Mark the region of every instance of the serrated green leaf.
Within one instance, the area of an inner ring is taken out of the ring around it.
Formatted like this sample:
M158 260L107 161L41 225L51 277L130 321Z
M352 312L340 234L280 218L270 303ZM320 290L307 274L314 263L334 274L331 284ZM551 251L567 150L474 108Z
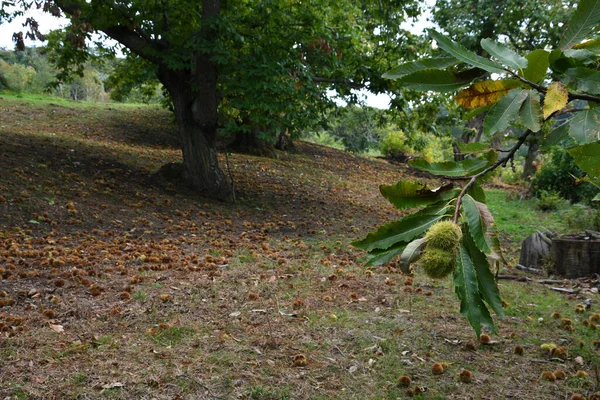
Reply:
M590 33L600 25L600 0L579 0L577 8L566 27L565 34L559 44L560 49L564 50L569 49L586 39Z
M468 50L463 46L456 42L446 37L433 29L428 29L429 34L437 43L439 47L455 58L468 64L492 73L506 73L506 71L497 64L492 61L482 57Z
M422 251L426 244L425 238L421 238L412 241L405 247L400 257L400 267L402 271L406 274L410 272L410 264L415 261L420 257Z
M522 86L522 82L516 79L507 79L505 80L491 80L476 82L469 87L459 92L455 98L455 101L460 105L468 109L478 108L495 104L502 98L508 94L510 90Z
M450 161L444 162L433 162L431 163L421 159L412 160L408 161L410 165L420 170L428 172L434 175L449 176L456 177L473 175L485 168L488 164L487 160L473 158L455 162Z
M503 317L504 315L500 293L493 274L491 271L487 256L480 249L476 244L469 228L467 228L463 240L466 249L472 261L476 271L479 284L479 289L481 297L499 317Z
M593 201L600 201L600 193L596 195L592 200Z
M487 135L491 135L497 132L503 132L516 118L522 103L523 103L527 96L527 91L520 89L513 89L496 104L487 114L484 121L484 133Z
M491 250L486 240L486 228L482 220L479 209L474 199L468 195L463 196L461 205L462 211L462 215L466 222L469 228L469 231L475 243L480 250L486 254L490 254Z
M426 232L432 224L442 219L445 215L433 214L427 214L415 213L394 222L382 226L375 232L369 233L365 239L351 243L353 246L369 252L376 249L388 249L400 242L410 242L416 237Z
M460 301L460 311L461 315L465 316L473 328L477 336L480 336L482 326L491 331L495 331L493 321L486 307L481 298L477 273L474 265L464 245L461 243L458 254L456 268L454 274L454 281L455 291Z
M567 69L561 77L562 78L562 82L570 88L574 90L596 95L600 94L600 72L592 69L580 67L581 68L573 68Z
M597 55L591 51L586 49L572 49L564 51L565 56L582 62L585 64L589 64L597 61Z
M573 45L573 49L583 49L591 52L596 55L600 55L600 38L596 38L594 39L585 41L574 46Z
M382 265L390 261L394 258L402 254L406 245L406 242L401 242L387 249L382 250L380 249L374 250L368 253L367 257L367 261L365 264L366 267L373 266L377 266Z
M589 175L585 177L584 176L583 180L590 183L599 189L600 189L600 177L596 178L590 177Z
M433 162L431 163L421 159L413 160L408 161L410 165L416 168L430 173L434 175L449 176L455 177L470 176L480 172L490 165L489 159L483 158L471 158L456 162L449 161L445 162Z
M463 118L463 120L468 121L483 113L488 111L492 106L488 106L476 108L464 113Z
M542 142L540 146L540 150L547 150L553 146L559 145L561 141L568 137L569 127L569 122L566 122L561 125L553 130Z
M490 146L483 143L476 142L468 143L458 142L456 143L458 147L463 154L475 153L489 150Z
M485 38L480 41L482 48L488 52L492 56L497 59L505 66L511 68L515 70L520 70L525 69L528 65L528 60L515 52L504 45L487 38Z
M419 71L403 76L397 83L403 87L421 91L435 91L441 93L452 92L470 84L475 78L471 77L463 78L450 71L433 69Z
M569 154L574 158L576 164L584 171L593 177L600 177L600 142L594 142L574 147L568 150Z
M568 92L563 83L561 82L553 82L548 88L544 99L543 110L543 115L544 119L548 118L555 112L560 110L565 107L568 101Z
M519 112L519 116L520 120L526 128L534 132L538 132L541 128L541 123L542 117L541 108L540 97L538 92L533 90L529 90L527 96L527 97L523 103Z
M393 185L380 185L380 191L383 196L398 209L407 209L434 203L440 200L448 200L456 195L457 189L453 189L453 184L446 185L435 190L429 189L427 185L419 182L402 180Z
M478 183L475 183L469 187L466 193L472 197L475 201L486 204L486 198L485 193L483 189Z
M528 61L528 66L523 72L523 77L528 80L536 84L542 82L546 76L547 71L550 65L549 58L550 53L544 50L538 49L529 53L526 57Z
M442 69L457 64L457 60L452 57L447 57L441 58L420 59L422 60L402 64L395 68L383 74L383 78L392 79L398 79L419 71L431 69Z
M576 113L569 123L569 135L579 143L581 144L588 143L600 140L600 109L597 108L593 109L587 109Z

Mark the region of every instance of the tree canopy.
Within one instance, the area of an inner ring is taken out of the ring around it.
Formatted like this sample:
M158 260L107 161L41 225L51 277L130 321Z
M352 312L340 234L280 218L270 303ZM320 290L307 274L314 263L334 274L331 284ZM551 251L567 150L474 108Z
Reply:
M576 2L572 0L554 0L541 2L533 0L505 0L501 1L485 0L437 0L432 11L432 19L441 29L449 34L452 38L471 50L481 50L480 41L485 38L496 39L503 37L511 47L518 51L532 50L536 48L555 47L558 43L562 32L561 28L566 24Z
M17 12L35 5L52 14L68 16L70 23L63 36L56 38L57 49L62 49L56 63L63 70L62 79L73 73L80 74L89 55L88 43L94 32L101 32L124 46L126 54L137 62L143 78L153 73L164 86L172 99L179 128L184 160L183 175L191 185L206 195L221 198L229 197L229 186L218 165L215 149L215 137L219 126L231 131L255 128L271 135L276 131L289 130L317 121L321 111L330 104L326 91L332 89L352 100L351 88L367 88L377 93L389 89L394 85L381 78L382 72L399 61L410 59L420 44L419 40L400 28L401 21L419 14L419 3L412 0L337 2L326 0L303 2L283 0L257 1L238 1L205 0L201 2L187 1L134 1L125 3L114 1L50 0L34 3L23 1L15 2L21 7ZM28 20L29 31L25 36L41 38L36 21ZM23 34L15 36L18 48L23 46ZM4 19L8 16L8 7L3 3Z

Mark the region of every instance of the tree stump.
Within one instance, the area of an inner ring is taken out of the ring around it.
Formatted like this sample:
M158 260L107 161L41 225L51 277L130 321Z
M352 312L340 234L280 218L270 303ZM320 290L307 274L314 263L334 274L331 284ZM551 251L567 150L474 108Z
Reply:
M552 232L542 232L538 231L531 235L524 240L522 244L521 249L519 264L528 268L535 269L549 262L551 258L552 238L556 235Z
M555 267L555 272L560 275L570 278L585 277L595 274L600 274L600 232L587 231L583 233L568 235L553 239L553 250L556 262Z

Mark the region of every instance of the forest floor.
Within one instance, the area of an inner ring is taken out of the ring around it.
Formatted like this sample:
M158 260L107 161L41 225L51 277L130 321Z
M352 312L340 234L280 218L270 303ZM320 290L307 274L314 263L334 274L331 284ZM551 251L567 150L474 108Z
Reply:
M378 185L414 177L408 167L357 156L299 141L297 153L279 153L276 159L219 154L222 167L234 180L237 202L219 203L198 197L183 186L155 173L164 163L180 160L175 130L166 111L150 106L75 104L0 96L0 399L395 399L409 396L397 378L408 375L420 399L566 399L576 392L590 397L598 388L600 332L594 329L600 308L596 285L592 280L563 281L559 286L578 290L578 295L563 295L538 282L499 281L506 312L488 344L479 344L466 319L460 315L451 280L432 281L417 269L413 277L402 275L395 264L369 269L363 267L365 255L348 244L401 215L379 195ZM513 264L519 240L537 228L524 226L521 238L503 234ZM544 371L564 370L566 376L553 382L540 377ZM464 368L472 372L472 383L461 383L459 375ZM565 348L565 354L543 350L544 342ZM577 314L574 307L592 298L591 308ZM512 211L519 210L519 201L495 194L500 202L513 202ZM434 375L431 366L438 361L445 366L444 374ZM506 265L501 274L519 274Z

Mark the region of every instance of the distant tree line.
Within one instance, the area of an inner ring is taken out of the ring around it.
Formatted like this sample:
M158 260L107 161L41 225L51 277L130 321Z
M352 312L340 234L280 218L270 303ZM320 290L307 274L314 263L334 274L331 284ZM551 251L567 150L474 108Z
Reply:
M133 88L123 88L122 81L119 74L125 61L115 57L97 57L86 62L80 74L74 74L67 80L57 81L57 70L53 62L54 53L50 47L30 47L21 51L0 49L0 90L16 93L39 94L49 94L76 101L88 101L149 102L159 102L163 97L157 82L153 85L137 86Z

